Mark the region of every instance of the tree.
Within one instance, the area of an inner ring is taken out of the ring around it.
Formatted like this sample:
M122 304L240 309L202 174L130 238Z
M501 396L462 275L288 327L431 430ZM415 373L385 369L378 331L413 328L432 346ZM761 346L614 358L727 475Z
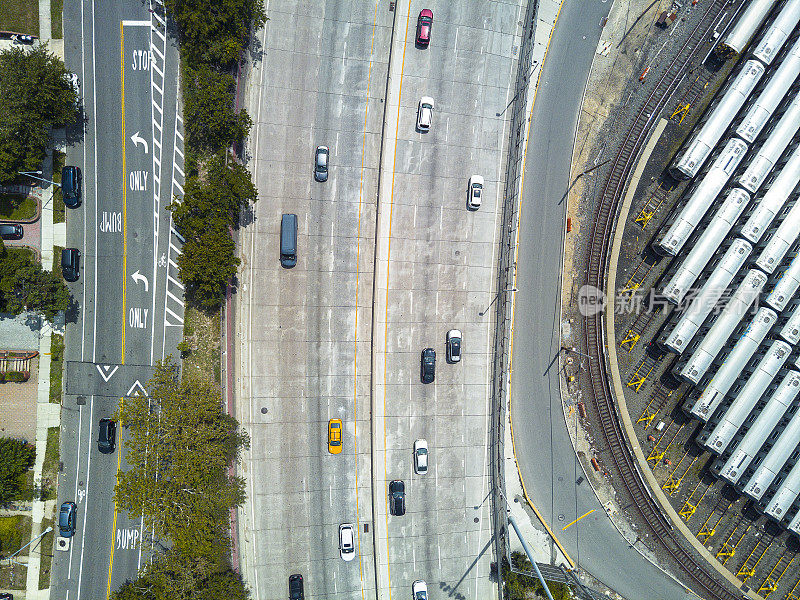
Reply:
M14 500L26 498L29 494L26 475L33 466L35 459L35 447L26 441L9 438L0 438L0 505L4 505Z
M68 289L64 283L57 275L50 271L43 270L39 263L28 260L25 264L20 265L13 274L0 280L0 286L4 288L6 309L14 314L20 314L26 310L43 314L51 322L59 311L66 311L69 307L71 297Z
M235 245L226 226L221 221L212 221L204 231L199 232L195 238L187 239L182 252L178 258L179 276L185 287L187 297L205 310L216 310L221 306L223 290L229 280L235 275L240 261L235 254Z
M233 76L229 72L220 71L205 64L192 68L187 64L184 69L185 93L185 121L187 129L187 143L191 148L212 153L233 143L240 143L249 132L252 122L246 111L241 109L238 115L234 109L233 100L235 85Z
M250 596L240 576L227 567L221 566L202 558L196 558L173 551L158 557L151 563L145 566L136 581L127 582L111 595L112 600L247 600Z
M147 529L154 527L157 535L167 535L175 549L187 555L217 560L224 553L229 511L244 501L244 480L228 474L228 466L238 459L240 450L250 443L235 419L224 412L219 390L205 384L180 380L176 367L170 358L156 366L154 377L148 384L149 397L125 398L120 411L120 420L132 431L129 439L125 441L128 469L119 474L115 492L115 501L133 515L143 515Z
M67 71L62 61L48 50L46 46L39 46L28 50L14 47L0 52L0 109L0 182L14 181L18 171L38 169L46 153L52 128L64 126L76 118L77 95L66 78Z

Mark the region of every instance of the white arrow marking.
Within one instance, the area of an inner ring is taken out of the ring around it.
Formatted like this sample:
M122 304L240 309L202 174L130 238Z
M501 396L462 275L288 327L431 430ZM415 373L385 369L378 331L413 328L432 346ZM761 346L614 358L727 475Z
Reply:
M138 131L132 135L130 139L137 147L140 142L144 147L144 151L146 155L148 152L148 145L146 141L140 136Z
M137 379L126 394L127 397L131 397L148 396L148 395L143 385Z
M120 365L115 365L112 370L112 365L95 365L98 371L105 382L108 382L110 379L118 369Z
M133 280L137 283L144 282L145 292L147 292L149 285L147 277L139 273L138 270L131 275Z

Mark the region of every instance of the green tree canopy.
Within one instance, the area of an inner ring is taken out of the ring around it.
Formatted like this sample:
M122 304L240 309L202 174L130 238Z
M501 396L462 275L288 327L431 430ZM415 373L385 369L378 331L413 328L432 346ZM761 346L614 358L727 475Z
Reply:
M220 392L215 388L194 382L181 381L171 358L157 365L153 379L148 384L149 397L125 398L120 411L121 422L130 428L131 435L125 442L128 469L120 473L115 491L116 502L133 515L143 514L147 528L155 527L156 534L168 536L175 549L188 555L218 560L221 544L227 537L229 511L244 501L244 481L228 474L228 466L238 458L240 449L248 444L248 439L234 418L223 412Z
M240 143L249 132L252 122L246 111L242 109L238 114L234 111L233 97L235 90L235 80L229 72L221 71L204 64L193 68L187 65L183 68L185 91L185 106L184 110L188 144L195 149L213 153L234 143Z
M59 311L66 311L69 307L71 297L68 289L59 276L50 271L43 270L41 264L32 260L28 251L16 250L0 253L0 303L5 311L18 315L26 310L41 313L51 321Z
M251 28L257 29L263 25L266 20L263 0L221 0L211 3L201 0L166 0L165 5L168 14L172 15L178 25L182 54L195 64L202 62L219 65L225 68L232 66L238 59L248 39Z
M50 140L51 128L63 126L73 121L76 115L76 93L65 78L67 71L62 61L48 50L46 46L38 46L32 49L12 48L0 52L0 154L0 182L13 181L19 171L36 170L44 159Z
M0 506L15 500L22 499L26 494L27 483L26 474L34 465L35 457L35 447L26 441L9 438L0 438Z
M240 261L235 253L236 249L227 226L219 221L212 221L205 230L200 232L195 238L187 239L182 252L178 258L179 276L185 287L187 297L205 310L217 310L221 304L223 291L227 283L236 272Z
M136 580L127 582L111 595L112 600L246 600L251 597L240 576L229 569L202 558L195 558L173 551L155 559L152 563L146 565Z

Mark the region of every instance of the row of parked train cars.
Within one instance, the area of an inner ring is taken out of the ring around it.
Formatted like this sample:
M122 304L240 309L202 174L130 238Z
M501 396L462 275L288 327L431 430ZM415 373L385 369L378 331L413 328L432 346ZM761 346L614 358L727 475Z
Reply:
M657 287L665 299L683 310L675 310L657 339L661 347L679 356L673 372L693 386L683 406L687 413L704 423L697 442L718 456L712 470L754 501L764 513L800 536L800 397L800 253L800 207L795 189L800 181L800 93L800 0L752 0L742 3L738 19L715 51L724 58L743 55L727 86L719 93L670 170L674 178L694 180L652 246L658 254L675 258Z

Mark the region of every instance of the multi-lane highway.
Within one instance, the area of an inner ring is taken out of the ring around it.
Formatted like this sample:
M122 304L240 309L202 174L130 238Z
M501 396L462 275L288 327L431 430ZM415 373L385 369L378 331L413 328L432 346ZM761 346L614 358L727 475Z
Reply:
M81 207L67 210L67 245L82 250L80 279L69 287L77 304L67 325L65 391L62 413L61 458L63 465L58 492L59 501L74 500L78 505L77 531L68 550L55 552L52 581L54 598L104 598L127 579L135 578L145 550L141 520L116 511L112 496L118 470L126 465L121 450L125 429L119 429L116 454L103 455L97 451L98 419L112 416L124 396L145 394L154 362L173 352L182 334L183 305L174 262L178 247L170 228L170 214L165 208L173 195L182 193L182 142L176 109L177 54L154 15L141 2L100 3L66 0L64 8L66 66L80 76L85 122L80 142L67 149L67 163L79 166L83 174L83 197Z

